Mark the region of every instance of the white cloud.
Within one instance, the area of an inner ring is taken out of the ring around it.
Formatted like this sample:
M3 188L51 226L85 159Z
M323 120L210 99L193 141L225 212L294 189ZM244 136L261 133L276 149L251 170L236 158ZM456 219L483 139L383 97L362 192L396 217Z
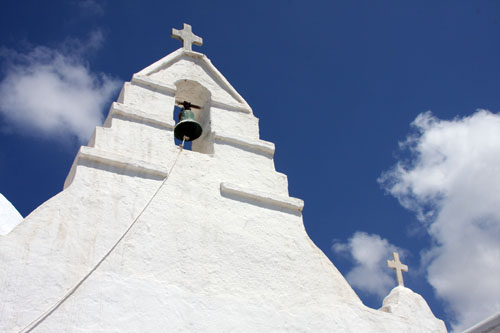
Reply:
M98 32L92 34L86 43L75 39L66 41L58 50L42 46L33 47L27 53L21 53L11 50L2 50L0 56L4 59L5 74L0 84L0 112L8 126L21 130L25 133L47 137L62 137L75 136L81 142L85 142L90 136L95 126L103 121L103 111L119 87L119 81L101 73L93 73L83 59L86 53L99 47L103 40L102 34Z
M20 223L22 222L23 218L14 206L0 193L0 236L6 235Z
M354 288L376 295L381 298L387 296L390 290L396 286L394 271L386 267L386 260L392 259L392 252L398 252L402 255L402 251L378 235L361 232L357 232L345 243L334 243L332 247L333 251L340 254L346 254L354 259L354 266L345 277Z
M447 303L456 319L453 325L454 330L461 331L494 313L500 311L500 129L500 114L494 114L485 110L480 110L470 116L449 121L437 119L429 112L419 115L412 124L416 131L400 146L410 152L412 158L408 161L400 161L379 179L383 186L407 208L415 211L432 238L435 245L423 254L422 261L427 270L428 281L435 288L436 294Z

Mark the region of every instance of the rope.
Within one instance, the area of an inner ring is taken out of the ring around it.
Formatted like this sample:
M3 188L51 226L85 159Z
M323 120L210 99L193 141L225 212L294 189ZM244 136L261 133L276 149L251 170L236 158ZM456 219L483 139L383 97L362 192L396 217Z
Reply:
M172 172L184 147L185 140L190 138L185 136L184 137L178 153L168 173L144 207L125 231L108 251L101 259L83 278L79 280L77 284L68 291L64 296L26 326L17 333L30 332L46 319L62 305L69 297L75 293L78 289L99 267L113 251L126 236L149 206L152 201L165 183Z

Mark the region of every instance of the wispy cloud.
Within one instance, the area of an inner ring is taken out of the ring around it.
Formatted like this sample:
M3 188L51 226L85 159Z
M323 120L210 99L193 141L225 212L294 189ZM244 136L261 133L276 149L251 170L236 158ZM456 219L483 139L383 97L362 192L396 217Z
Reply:
M62 137L75 136L81 143L88 139L96 125L101 123L103 119L102 112L118 89L120 82L106 74L93 72L86 63L84 59L88 53L99 48L103 41L103 35L99 32L95 32L85 42L75 39L68 40L56 49L40 46L32 47L27 51L23 53L8 49L3 49L0 53L0 57L3 61L5 75L0 83L0 112L7 126L22 130L22 132L45 137Z
M454 330L461 331L483 319L496 311L500 311L500 267L498 263L500 258L500 114L495 114L485 110L480 110L470 116L449 121L438 119L429 112L419 115L412 124L416 131L400 146L411 153L410 161L400 161L390 170L383 174L379 180L388 191L399 200L403 206L414 211L436 244L422 256L422 262L427 271L428 281L435 289L438 296L447 302L456 319L453 326Z
M396 284L392 270L388 269L386 265L386 260L391 259L393 251L399 251L401 255L403 251L399 249L378 235L361 232L356 232L346 243L334 242L332 249L335 253L346 255L353 259L354 265L352 269L346 274L346 278L353 287L357 289L377 296L381 298L387 295Z
M79 8L89 14L96 15L103 15L105 11L104 10L104 1L88 0L80 0L74 2Z

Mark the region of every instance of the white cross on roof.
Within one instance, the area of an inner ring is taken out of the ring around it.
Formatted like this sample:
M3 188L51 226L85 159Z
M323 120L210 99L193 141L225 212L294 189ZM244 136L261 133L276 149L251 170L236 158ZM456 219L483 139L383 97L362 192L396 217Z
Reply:
M192 51L192 44L196 45L201 46L203 42L203 40L201 37L197 36L192 32L192 28L191 25L185 23L183 24L183 28L182 30L178 30L173 28L172 29L171 37L177 39L181 40L183 44L183 47L185 50Z
M403 286L404 286L402 271L408 272L408 266L401 263L400 260L399 255L397 252L393 252L393 256L394 260L387 260L387 266L395 270L397 279L398 285Z

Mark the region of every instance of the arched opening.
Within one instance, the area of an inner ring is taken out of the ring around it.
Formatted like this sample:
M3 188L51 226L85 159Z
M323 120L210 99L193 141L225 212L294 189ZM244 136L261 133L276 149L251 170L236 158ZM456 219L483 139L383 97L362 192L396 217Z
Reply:
M195 108L192 108L195 118L195 120L201 124L203 131L202 135L197 139L189 143L185 144L185 149L207 154L213 153L213 134L211 130L210 113L210 102L211 94L207 89L197 82L191 80L183 79L175 83L177 89L176 90L175 98L176 102L182 102L186 101L200 107L199 109ZM173 116L175 121L178 122L178 118L181 108L176 105ZM177 145L181 143L179 140L175 139Z

